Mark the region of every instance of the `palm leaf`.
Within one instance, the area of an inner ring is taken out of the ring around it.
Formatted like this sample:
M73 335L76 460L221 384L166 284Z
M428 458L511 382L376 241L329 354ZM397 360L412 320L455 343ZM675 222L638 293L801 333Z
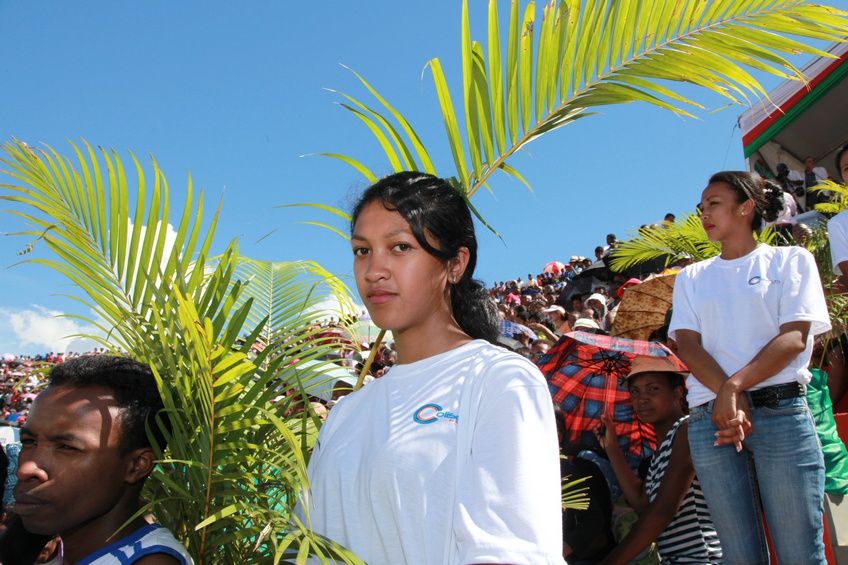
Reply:
M561 505L564 510L588 510L590 503L590 499L588 494L589 486L584 484L590 478L589 476L572 480L570 476L565 476L561 482Z
M718 255L721 249L718 243L710 241L701 224L700 215L690 214L673 224L659 224L640 228L636 236L619 244L610 254L610 268L618 272L626 270L641 263L665 257L667 266L685 258L700 261ZM764 243L773 243L776 233L770 228L766 228L756 236L757 240Z
M314 320L331 317L341 320L355 314L348 287L340 280L312 261L274 262L239 258L234 277L246 284L240 293L235 307L239 307L251 299L253 303L246 321L248 327L253 328L262 324L263 329L258 337L267 345L273 340L275 333L287 326L302 326L305 312Z
M802 53L823 56L830 55L798 39L840 41L848 34L848 12L800 0L687 0L673 3L651 0L553 0L544 3L540 22L534 1L521 10L518 0L511 1L507 26L506 58L501 51L501 29L496 0L489 0L487 48L473 39L467 1L462 2L460 47L462 75L462 94L455 102L438 57L426 63L431 72L455 169L441 176L455 176L469 197L475 194L516 151L539 136L590 114L598 106L640 101L686 116L702 105L680 90L684 83L697 85L734 103L748 102L752 97L766 97L766 93L748 69L779 77L806 80L786 57ZM407 156L412 143L420 156L429 154L405 118L359 75L356 76L390 113L366 124L382 147L393 170L416 163L399 159L396 146ZM344 157L362 173L358 161ZM460 132L459 123L465 124L465 136ZM423 170L436 173L430 164ZM393 126L389 118L396 120L400 127ZM357 107L368 108L357 100Z
M322 312L314 307L325 288L344 297L347 289L317 264L305 262L278 265L240 258L235 241L213 260L209 260L218 212L204 231L202 196L196 200L189 180L185 206L176 229L170 228L168 183L154 160L151 175L131 156L136 178L133 190L117 152L72 146L75 162L50 148L34 150L21 143L5 144L4 171L14 182L0 187L0 198L13 206L10 210L30 225L20 234L45 245L53 257L41 258L33 243L25 261L47 266L66 276L82 293L74 297L96 313L103 336L90 336L149 364L155 373L166 410L173 424L166 450L155 446L161 462L145 485L148 503L139 513L151 512L183 542L198 563L278 562L309 554L360 564L354 555L312 532L292 516L293 506L306 485L306 462L317 431L317 419L296 408L308 394L289 376L305 369L304 361L318 358L334 346L326 341L311 339ZM249 346L272 334L283 339L279 347L266 347L255 359ZM280 385L296 391L278 400ZM253 307L264 297L265 308Z

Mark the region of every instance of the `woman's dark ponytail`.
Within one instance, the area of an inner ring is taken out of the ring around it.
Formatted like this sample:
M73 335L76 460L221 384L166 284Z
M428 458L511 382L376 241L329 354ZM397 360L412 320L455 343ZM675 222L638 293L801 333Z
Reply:
M464 275L461 279L450 287L452 312L455 319L464 332L475 339L483 339L492 343L496 343L499 336L499 317L497 307L482 284L468 275Z
M379 201L386 209L398 212L409 224L412 232L418 243L430 254L445 262L457 257L460 248L465 247L469 252L468 265L458 282L450 286L452 314L461 329L472 338L496 342L499 334L499 318L496 306L481 283L473 279L477 256L477 242L471 213L464 195L448 182L432 175L418 172L400 172L388 176L367 188L354 208L351 217L351 232L363 208L372 201ZM435 246L428 241L428 235L436 242Z
M763 200L762 209L760 213L763 219L767 222L772 222L776 220L782 211L785 205L784 198L792 196L785 196L784 192L781 186L772 180L760 178L760 182L763 194Z

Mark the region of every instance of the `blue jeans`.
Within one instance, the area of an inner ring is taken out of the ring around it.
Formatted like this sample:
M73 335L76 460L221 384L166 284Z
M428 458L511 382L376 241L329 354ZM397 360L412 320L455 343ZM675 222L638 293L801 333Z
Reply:
M717 429L711 420L713 401L691 409L688 434L692 460L721 543L726 564L769 565L769 555L762 519L764 512L779 563L797 565L825 563L822 522L824 495L824 467L822 451L806 401L803 397L781 400L775 407L758 407L751 410L752 434L743 442L744 448L739 454L733 445L713 447Z

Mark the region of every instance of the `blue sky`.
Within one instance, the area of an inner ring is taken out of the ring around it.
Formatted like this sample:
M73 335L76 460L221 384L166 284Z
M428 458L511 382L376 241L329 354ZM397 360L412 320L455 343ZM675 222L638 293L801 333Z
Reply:
M85 140L144 158L153 154L169 178L174 203L181 201L189 171L210 202L224 201L217 247L238 236L243 255L270 260L314 259L340 275L350 274L350 253L346 243L334 235L299 223L307 219L325 219L312 210L277 208L282 204L314 200L346 208L366 183L354 170L329 159L301 155L326 151L352 154L383 174L389 170L378 147L358 121L335 104L339 97L323 89L334 88L365 97L364 91L340 63L354 67L411 120L432 153L438 170L451 174L451 161L429 73L421 74L427 59L440 56L454 92L459 92L459 2L364 0L360 2L148 2L138 3L5 0L0 5L0 36L6 56L0 61L0 140L16 137L32 145L44 143L68 154L67 140ZM692 208L708 175L718 170L744 168L737 117L745 108L733 107L691 121L641 104L601 109L601 115L586 118L532 143L512 162L534 186L533 194L506 176L493 181L494 195L481 191L475 198L480 212L502 233L503 242L481 229L478 276L488 282L539 272L547 260L590 254L609 231L624 239L641 224L659 221L667 211L681 214ZM0 236L0 351L31 352L51 349L61 336L78 329L73 321L52 318L56 312L87 313L58 294L74 292L61 277L37 265L13 266L26 240ZM485 1L471 0L473 36L485 37ZM0 233L13 232L23 227L12 215L0 214ZM725 102L701 93L694 94L712 110ZM848 9L848 0L831 1L832 5ZM765 76L767 88L778 82Z

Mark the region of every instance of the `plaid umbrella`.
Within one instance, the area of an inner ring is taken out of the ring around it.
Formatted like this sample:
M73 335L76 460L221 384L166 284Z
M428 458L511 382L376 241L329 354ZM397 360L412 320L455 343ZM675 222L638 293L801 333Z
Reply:
M537 363L548 382L554 402L560 406L564 415L568 443L588 447L598 447L593 431L599 425L601 414L610 413L619 443L631 466L635 468L643 458L650 456L655 447L656 437L652 427L639 421L633 412L624 378L628 373L632 359L638 356L668 357L683 371L687 370L680 360L663 344L587 333L578 331L565 334Z

